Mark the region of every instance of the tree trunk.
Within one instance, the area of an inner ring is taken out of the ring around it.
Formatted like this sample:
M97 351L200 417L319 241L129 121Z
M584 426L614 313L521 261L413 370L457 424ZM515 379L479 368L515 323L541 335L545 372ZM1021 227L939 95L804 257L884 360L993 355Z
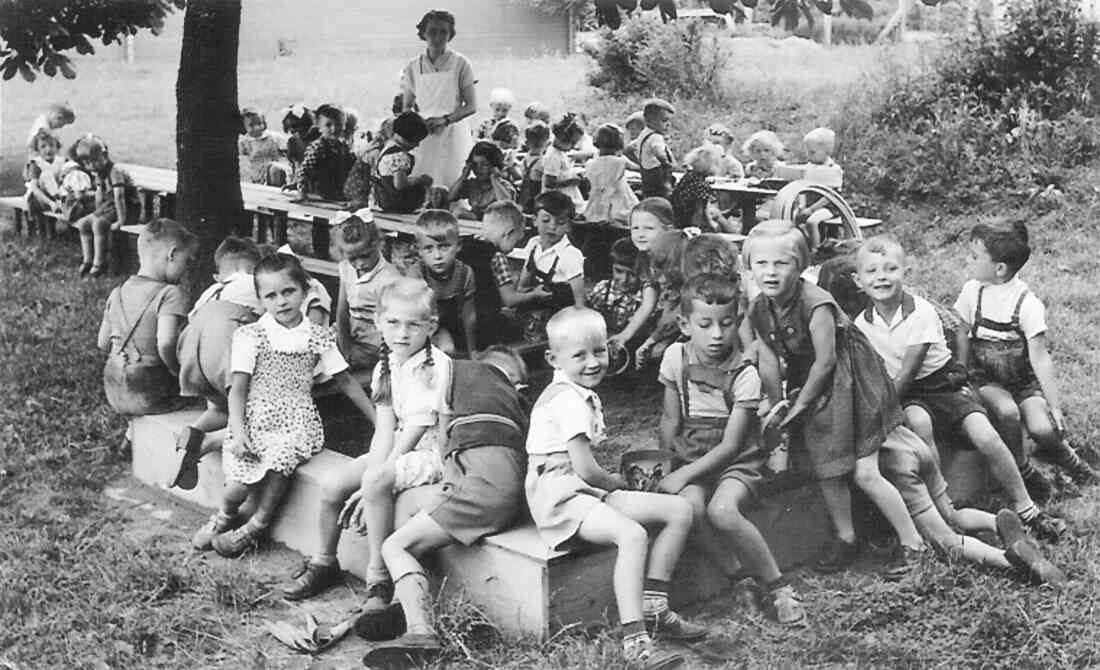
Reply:
M185 14L181 55L176 88L177 116L177 191L176 218L200 238L200 257L187 285L194 295L207 286L213 273L213 252L216 246L245 220L241 193L237 151L237 138L241 131L238 106L238 88L237 71L241 0L188 0Z

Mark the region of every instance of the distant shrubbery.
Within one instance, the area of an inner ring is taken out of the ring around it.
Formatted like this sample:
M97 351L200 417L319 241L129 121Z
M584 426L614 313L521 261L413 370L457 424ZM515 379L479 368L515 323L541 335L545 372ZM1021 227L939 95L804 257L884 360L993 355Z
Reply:
M870 116L849 116L839 124L846 143L845 168L859 190L890 198L944 199L963 205L1011 190L1020 190L1060 183L1066 170L1093 160L1100 149L1100 138L1095 119L1100 106L1100 27L1084 19L1075 0L1033 0L1014 3L1008 10L1003 31L994 34L981 30L951 42L927 74L915 78L899 77L887 83L878 99L870 101Z
M713 31L708 31L698 22L676 21L664 24L652 17L631 18L617 31L604 30L598 44L585 46L586 53L593 60L588 80L591 85L614 94L638 94L674 97L701 98L714 101L722 99L721 74L729 65L729 58Z

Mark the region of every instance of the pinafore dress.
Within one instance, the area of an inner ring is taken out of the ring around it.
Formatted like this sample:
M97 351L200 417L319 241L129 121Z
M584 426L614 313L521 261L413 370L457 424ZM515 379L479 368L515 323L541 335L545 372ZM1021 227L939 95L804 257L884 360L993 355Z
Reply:
M889 433L903 422L904 417L891 380L881 360L861 331L846 317L829 293L817 286L800 279L796 296L788 306L778 307L761 294L750 305L749 318L758 336L768 344L780 359L781 377L785 380L788 398L793 398L805 383L815 358L809 327L812 311L823 307L833 312L836 337L836 363L829 388L803 416L798 427L791 431L790 454L792 471L819 480L828 479L845 475L853 470L857 459L876 453Z
M308 345L301 352L276 351L270 342L263 324L259 322L239 327L234 338L250 338L256 348L256 358L245 408L245 424L251 443L251 451L238 459L229 448L223 449L223 467L226 479L246 484L258 483L270 470L288 477L300 465L322 449L324 440L322 423L311 394L314 372L322 353L336 345L333 330L309 323ZM231 445L234 438L231 430L227 433L226 446Z
M460 175L473 143L472 133L466 120L460 120L452 123L438 131L427 136L413 153L421 172L431 176L434 184L450 185L454 183ZM422 60L426 55L422 54L411 69L416 101L420 113L424 118L439 117L454 111L460 101L461 92L458 81L457 65L451 70L439 72L424 72ZM452 53L452 58L458 57Z

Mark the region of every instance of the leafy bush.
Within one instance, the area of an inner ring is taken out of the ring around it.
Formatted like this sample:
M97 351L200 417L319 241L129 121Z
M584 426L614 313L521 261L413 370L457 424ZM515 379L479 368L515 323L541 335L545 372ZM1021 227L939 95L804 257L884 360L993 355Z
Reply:
M614 94L629 94L634 93L672 97L699 97L712 101L724 98L720 77L730 58L714 33L705 29L699 22L672 22L665 24L648 17L630 19L617 31L604 30L597 44L585 45L585 52L593 60L588 80L591 85Z
M861 106L871 112L864 117L848 114L837 123L845 150L842 155L851 186L887 199L920 199L965 206L1012 193L1028 194L1038 187L1061 184L1069 170L1097 158L1100 137L1095 118L1100 81L1100 28L1084 19L1075 0L1034 0L1009 6L1004 29L994 35L983 30L953 40L925 74L914 77L896 73Z

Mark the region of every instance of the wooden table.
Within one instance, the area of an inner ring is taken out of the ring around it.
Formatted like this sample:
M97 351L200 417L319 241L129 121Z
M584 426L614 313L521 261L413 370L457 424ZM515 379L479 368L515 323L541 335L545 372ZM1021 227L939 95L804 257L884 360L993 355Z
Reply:
M776 196L779 190L761 187L747 180L717 180L710 184L712 191L731 194L737 202L741 211L742 227L742 234L747 234L757 222L756 209L760 202Z
M253 214L253 236L259 241L266 241L268 224L272 228L270 237L277 245L286 243L286 228L288 219L312 224L311 236L314 257L328 259L330 236L329 223L336 213L347 209L347 203L321 200L299 200L297 191L287 191L277 187L245 182L240 182L244 208ZM176 191L177 171L132 164L119 164L133 178L137 188L157 196L174 196ZM401 234L414 235L416 230L416 214L400 214L374 211L375 223L383 230ZM160 215L160 197L154 197L150 204L148 198L142 197L142 220L145 221ZM473 235L481 228L476 222L459 221L461 235Z

